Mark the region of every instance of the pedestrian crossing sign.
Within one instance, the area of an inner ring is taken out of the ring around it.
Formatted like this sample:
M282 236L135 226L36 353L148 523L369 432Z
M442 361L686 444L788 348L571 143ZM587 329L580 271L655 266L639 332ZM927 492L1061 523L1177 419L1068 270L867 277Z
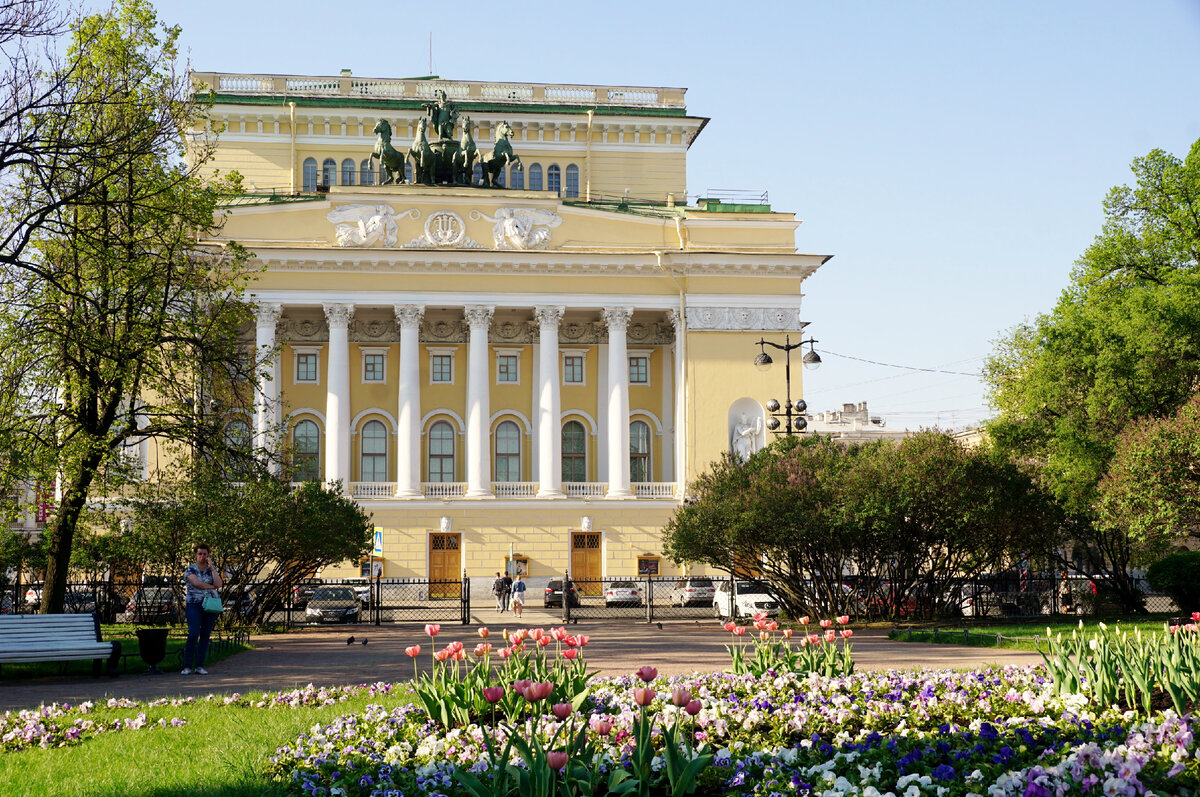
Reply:
M374 547L373 554L376 556L383 556L383 531L380 527L375 527L374 532Z

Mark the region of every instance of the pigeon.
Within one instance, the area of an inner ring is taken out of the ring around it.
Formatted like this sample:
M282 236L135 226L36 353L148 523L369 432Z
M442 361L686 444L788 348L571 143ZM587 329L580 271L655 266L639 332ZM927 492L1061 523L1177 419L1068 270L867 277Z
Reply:
M663 627L661 622L657 622L659 623L656 623L658 630L662 630Z
M364 646L368 644L368 640L367 638L363 638L362 642L360 643Z
M348 645L353 644L355 640L354 636L350 636L347 640L346 644Z

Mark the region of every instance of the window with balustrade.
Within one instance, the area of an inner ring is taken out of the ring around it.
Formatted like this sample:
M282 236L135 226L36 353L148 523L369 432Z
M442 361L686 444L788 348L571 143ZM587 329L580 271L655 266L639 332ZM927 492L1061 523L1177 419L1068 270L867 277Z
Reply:
M430 429L427 437L428 441L428 467L427 482L455 482L455 433L453 427L447 421L437 421Z
M363 186L373 186L375 183L375 174L373 161L370 157L362 161L360 165L360 184Z
M387 471L387 432L383 422L372 420L364 424L360 433L361 447L360 482L388 482Z
M292 479L299 482L320 480L320 434L316 423L310 420L302 420L293 425L292 440Z
M494 482L516 482L521 481L521 435L518 425L512 421L503 421L496 427L494 445Z
M586 454L586 432L582 423L573 420L563 424L562 431L561 458L562 462L562 482L567 483L581 483L587 481Z
M652 481L651 472L650 443L651 439L649 425L645 422L636 420L630 423L630 482L635 483Z
M341 185L348 186L355 186L356 168L355 162L351 159L346 159L342 161L341 170Z
M567 166L565 173L565 197L570 198L578 198L580 190L580 183L579 166L572 164Z
M528 170L528 176L529 190L534 191L542 191L543 175L541 164L533 163Z
M559 166L555 165L550 165L546 171L546 190L557 194L561 191L561 171Z
M322 164L322 185L328 187L337 184L337 162L331 158L326 158Z
M309 157L303 163L303 191L309 193L316 192L318 173L318 167L316 159Z

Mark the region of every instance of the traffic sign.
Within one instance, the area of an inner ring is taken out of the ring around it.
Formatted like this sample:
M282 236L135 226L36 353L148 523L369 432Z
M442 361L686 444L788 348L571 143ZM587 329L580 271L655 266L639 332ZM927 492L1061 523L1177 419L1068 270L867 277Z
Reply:
M383 531L380 527L375 527L374 532L374 549L373 554L376 556L383 556Z

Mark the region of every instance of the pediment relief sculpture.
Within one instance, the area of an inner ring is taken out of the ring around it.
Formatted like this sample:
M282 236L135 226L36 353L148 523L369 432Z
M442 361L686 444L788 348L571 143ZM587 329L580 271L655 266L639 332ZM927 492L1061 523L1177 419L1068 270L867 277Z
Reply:
M554 211L541 209L512 207L498 209L494 218L476 210L471 211L470 216L472 220L483 219L493 225L493 241L495 249L527 250L548 248L551 238L551 229L559 226L563 219Z
M387 205L345 205L333 209L325 218L335 225L334 235L336 246L366 248L379 246L386 247L395 247L398 242L398 231L397 220L406 217L418 218L421 212L415 208L399 213Z

